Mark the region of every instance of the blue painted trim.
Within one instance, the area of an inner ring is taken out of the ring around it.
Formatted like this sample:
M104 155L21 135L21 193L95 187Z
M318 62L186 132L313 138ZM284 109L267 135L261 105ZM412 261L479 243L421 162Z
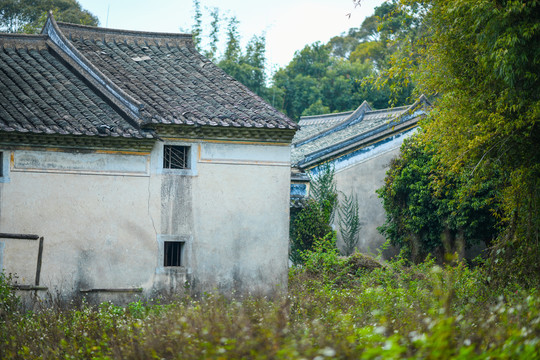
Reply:
M300 161L296 164L299 166L303 165L323 156L333 152L344 148L350 145L375 135L397 125L399 125L426 113L423 109L415 112L411 114L406 116L402 116L398 121L392 121L379 127L346 140L336 144L311 153L305 156L303 160Z
M290 195L293 196L306 196L307 194L307 188L306 184L291 184L290 189Z
M0 164L1 170L0 183L9 183L10 181L10 167L11 155L11 151L7 151L3 150L0 149L1 156L0 157Z
M416 131L416 127L384 139L370 146L359 149L339 157L332 160L324 164L324 166L330 165L331 167L335 169L339 168L339 164L340 164L360 155L365 154L371 152L378 147L393 141L397 138L410 134L412 132ZM311 169L307 170L312 177L317 177L320 171L322 165L319 165Z

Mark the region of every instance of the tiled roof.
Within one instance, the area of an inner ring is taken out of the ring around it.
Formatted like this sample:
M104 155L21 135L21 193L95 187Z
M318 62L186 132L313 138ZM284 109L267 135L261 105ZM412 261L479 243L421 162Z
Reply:
M216 138L257 139L264 141L290 141L298 126L285 116L195 51L191 35L147 33L86 27L62 23L59 28L51 14L40 35L0 34L0 143L6 145L50 144L67 147L80 146L91 148L99 147L116 148L120 146L147 151L156 137L161 134ZM116 138L127 139L120 142Z
M293 140L291 156L291 163L301 165L308 162L312 162L321 157L345 147L349 148L355 144L384 131L387 131L396 125L404 122L415 123L419 117L426 112L422 109L430 103L423 95L414 105L378 110L373 110L365 103L353 112L325 115L314 117L301 118L300 123L301 129L296 134Z
M297 125L197 52L194 47L190 35L180 34L164 34L104 29L63 23L57 23L60 29L74 47L107 78L119 86L122 91L144 105L143 121L147 124L203 125L217 127L285 129L292 130L296 129Z
M39 36L0 34L0 131L11 133L78 135L87 136L141 138L146 137L136 125L116 110L68 67L67 63L62 60L47 36Z

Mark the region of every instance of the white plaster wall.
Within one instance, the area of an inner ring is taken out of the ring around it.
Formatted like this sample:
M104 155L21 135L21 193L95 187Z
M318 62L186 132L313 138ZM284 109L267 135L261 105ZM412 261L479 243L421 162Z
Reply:
M375 191L383 186L385 177L391 160L399 155L399 147L393 150L385 152L369 159L348 167L335 173L335 178L338 191L342 192L348 196L353 192L357 195L359 206L359 216L362 227L360 231L358 249L362 252L377 255L377 251L386 240L376 229L385 222L385 212L381 201ZM336 215L335 224L337 230L338 228ZM341 240L338 236L338 243L341 244Z
M182 291L187 279L195 292L218 290L228 293L235 291L270 294L276 289L286 289L287 276L288 216L290 169L290 151L288 146L203 142L182 142L193 147L193 170L176 172L163 171L161 155L163 143L157 143L151 155L107 154L76 154L46 151L16 151L10 164L9 181L0 184L0 232L36 234L45 238L40 283L54 293L59 290L67 297L78 294L81 289L143 288L143 296ZM21 284L33 285L37 260L38 241L0 239L1 262L6 271L19 274ZM163 260L160 256L159 241L164 238L185 239L189 244L186 267L182 269L163 268Z
M146 255L156 253L156 232L153 225L153 217L159 219L159 193L156 179L151 179L146 170L149 156L121 155L122 161L119 167L113 162L119 158L110 154L73 154L57 152L15 151L10 172L10 182L1 184L2 194L0 205L0 232L37 234L44 237L44 245L41 274L41 285L46 286L53 292L59 290L66 296L87 288L128 288L143 287L151 281L156 258ZM7 271L23 275L22 284L33 285L37 260L37 241L32 242L10 239L2 239L6 244L3 264ZM125 166L140 170L121 175Z
M193 246L193 282L196 287L206 290L215 289L226 292L237 290L242 292L271 294L276 290L285 290L287 285L288 257L288 221L290 174L290 154L288 146L248 146L229 144L223 152L215 150L225 145L203 144L198 169L199 174L193 190L195 235ZM228 154L228 161L222 158L223 154Z

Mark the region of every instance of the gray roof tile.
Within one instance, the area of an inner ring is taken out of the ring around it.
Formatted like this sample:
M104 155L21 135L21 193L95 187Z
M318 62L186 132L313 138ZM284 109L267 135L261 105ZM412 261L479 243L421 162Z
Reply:
M75 48L123 91L145 105L145 123L152 124L203 125L212 126L281 129L296 129L297 125L197 52L194 47L190 36L183 34L163 34L103 29L62 23L57 24Z
M45 36L31 36L3 34L0 38L0 131L52 134L99 136L116 136L142 138L143 134L126 120L79 77L55 54Z
M430 102L422 95L414 105L378 110L372 110L368 106L363 109L360 109L368 103L362 104L356 111L336 114L330 114L306 117L301 118L300 123L301 129L296 134L293 140L291 155L291 164L297 164L302 163L309 157L312 161L318 157L317 153L326 154L324 150L341 145L348 146L357 141L355 139L361 140L362 135L370 136L378 131L386 128L392 124L397 122L408 113L420 106L428 106ZM414 119L419 118L416 115Z

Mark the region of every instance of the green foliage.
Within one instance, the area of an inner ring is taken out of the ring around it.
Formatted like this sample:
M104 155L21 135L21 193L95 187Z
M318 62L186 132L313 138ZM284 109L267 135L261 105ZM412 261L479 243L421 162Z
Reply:
M319 203L312 199L308 199L305 205L293 219L292 217L291 232L290 253L289 257L294 264L298 264L302 262L301 252L312 248L316 240L323 237L332 232L332 229L328 221L327 217L325 217L323 210Z
M497 209L500 231L493 248L490 266L494 280L501 284L509 278L519 277L523 285L534 286L540 279L540 272L537 266L540 261L540 250L537 245L540 220L538 216L539 193L538 189L540 133L538 123L540 116L540 49L539 2L475 0L444 1L440 0L422 1L402 0L399 10L420 24L412 34L404 33L406 42L396 39L402 50L394 54L387 71L380 74L379 83L417 83L417 91L432 96L436 100L428 120L423 125L425 132L424 138L436 144L437 157L445 174L430 182L435 194L444 194L449 178L458 179L456 202L464 201L467 193L477 193L487 181L497 192ZM457 215L454 221L468 221L466 214L461 220ZM448 207L456 208L451 196Z
M301 254L305 271L314 275L319 274L323 274L323 281L327 284L332 284L338 273L342 273L347 271L345 264L346 264L346 260L344 258L340 258L336 243L336 236L335 232L331 232L323 237L316 239L313 244L313 247L302 252Z
M89 11L82 9L80 4L75 0L0 0L0 31L10 32L39 33L41 30L46 20L48 11L52 10L57 21L61 21L85 25L97 26L99 22L97 17L91 14Z
M205 52L205 56L214 61L217 54L217 45L219 41L220 17L220 12L219 8L215 7L211 11L210 15L212 19L210 26L211 26L211 30L209 36L210 40L208 48Z
M338 209L339 219L339 231L344 244L342 251L343 254L349 256L355 251L359 238L358 238L361 227L359 217L359 206L357 196L353 193L349 195L343 194L343 199Z
M193 0L194 14L194 24L192 28L192 35L194 44L196 49L199 51L201 50L200 43L201 43L202 23L202 13L200 8L200 4L199 0Z
M326 114L330 112L330 108L326 106L324 106L321 99L318 99L317 101L313 103L307 108L302 112L302 116L309 116L313 115Z
M422 260L429 253L444 261L445 254L457 252L462 256L464 249L482 240L488 245L496 235L496 215L500 207L497 188L501 180L501 175L493 174L478 186L473 186L471 179L465 174L456 174L445 167L437 153L437 144L425 138L425 133L421 133L404 141L399 158L393 161L387 173L384 187L377 191L382 199L387 218L385 224L378 229L386 235L392 244L406 250L407 256L417 262Z
M310 194L316 202L320 205L325 221L330 224L333 219L338 198L338 195L334 177L335 173L334 168L328 164L324 164L319 167L317 175L311 177L310 188Z
M4 321L9 317L17 313L20 304L20 300L12 288L11 283L11 275L6 276L3 271L0 274L0 324Z
M228 74L250 89L253 92L269 101L275 102L275 91L271 92L266 83L266 40L264 35L258 36L253 36L244 50L241 47L240 40L240 35L238 29L239 22L235 16L229 17L226 32L226 44L225 51L220 56L218 53L218 44L220 40L220 25L222 21L219 8L214 8L210 10L211 23L210 24L210 32L207 46L201 45L206 42L203 36L202 15L199 0L194 0L194 7L195 11L194 24L192 30L195 44L198 50L214 62Z
M227 28L227 40L225 52L222 60L229 61L238 61L241 53L240 43L240 39L238 31L238 26L239 22L235 16L232 16L229 20Z
M106 303L93 307L85 304L73 309L45 309L39 312L17 313L0 323L0 358L5 359L34 359L51 358L74 359L297 359L301 358L376 359L532 359L540 357L540 297L538 291L508 288L504 291L494 291L486 286L485 275L479 268L471 269L464 265L438 267L431 261L411 266L404 259L367 270L356 270L337 253L329 238L318 241L317 250L307 252L305 267L291 269L288 295L271 300L261 297L242 297L230 299L210 294L198 299L186 298L167 305L151 305L140 301L121 307Z
M416 28L418 21L399 9L397 2L385 2L375 9L375 14L367 18L359 28L351 28L348 33L333 37L327 44L318 42L308 45L295 53L294 57L288 65L274 74L273 84L283 91L283 103L280 109L293 119L297 119L302 115L316 114L323 112L339 112L353 110L365 100L369 102L376 108L386 108L389 104L402 105L408 103L414 86L412 82L401 81L397 79L376 81L378 74L387 70L390 58L397 52L402 51L403 44L395 44L390 41L406 33L411 27Z
M298 213L291 216L290 259L294 264L300 264L304 260L302 255L305 251L313 249L315 242L334 232L331 225L337 203L338 196L334 179L334 170L328 164L320 168L318 176L311 178L311 183L310 198L308 198L305 205Z

